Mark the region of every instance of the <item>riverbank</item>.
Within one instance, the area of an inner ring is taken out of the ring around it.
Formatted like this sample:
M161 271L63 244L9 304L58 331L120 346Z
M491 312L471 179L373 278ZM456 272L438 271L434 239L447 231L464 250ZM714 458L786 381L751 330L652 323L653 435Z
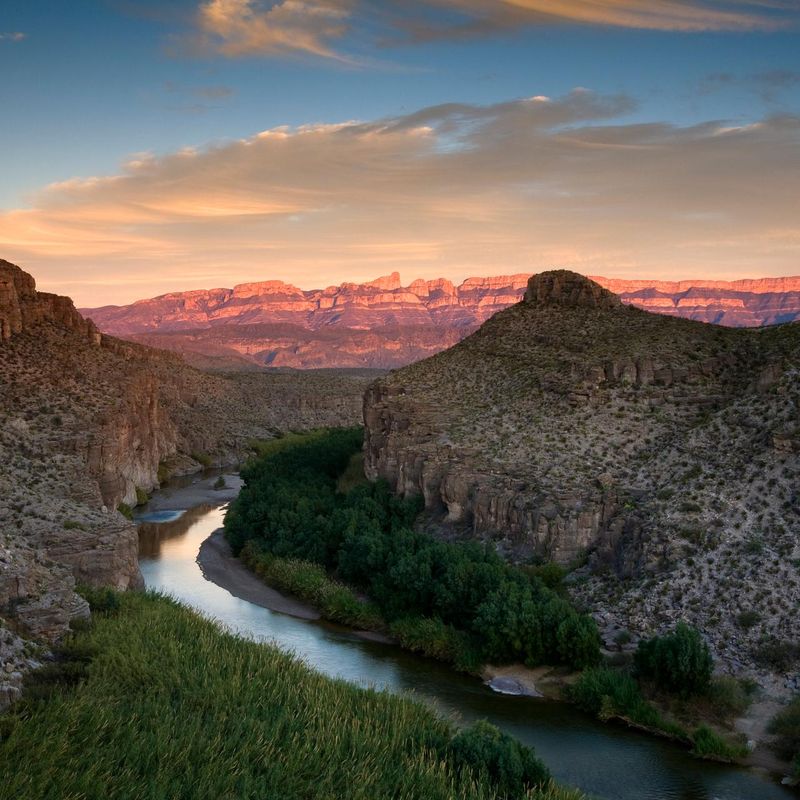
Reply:
M233 555L224 534L224 529L218 529L202 543L197 557L197 561L204 576L236 597L273 611L308 620L320 620L322 616L319 610L269 586ZM560 701L562 689L574 676L547 666L531 669L520 664L499 666L485 665L479 675L486 685L501 694L534 697L544 697ZM379 632L348 629L351 633L363 639L401 646L396 640Z

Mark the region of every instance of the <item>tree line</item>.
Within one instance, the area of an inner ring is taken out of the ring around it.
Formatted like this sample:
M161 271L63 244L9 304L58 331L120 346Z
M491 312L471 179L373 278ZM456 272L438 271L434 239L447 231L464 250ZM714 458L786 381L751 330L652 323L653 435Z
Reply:
M491 547L478 543L448 543L413 529L414 522L421 509L420 498L397 498L384 481L362 483L345 492L337 491L337 480L362 445L361 429L333 429L269 449L242 470L245 485L226 516L225 531L235 555L248 543L281 558L301 559L321 565L331 575L367 593L389 623L415 619L429 619L465 634L474 657L485 663L563 664L579 670L600 661L600 640L594 621L525 569L506 563Z

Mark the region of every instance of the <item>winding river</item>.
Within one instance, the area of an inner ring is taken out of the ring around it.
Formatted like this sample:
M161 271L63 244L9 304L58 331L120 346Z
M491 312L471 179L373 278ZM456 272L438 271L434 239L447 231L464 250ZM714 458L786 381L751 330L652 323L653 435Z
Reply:
M462 676L435 662L412 655L390 645L367 641L325 622L308 621L277 613L238 598L205 578L196 560L201 543L223 524L225 492L215 495L207 490L214 478L192 479L157 493L138 517L140 536L140 565L147 587L167 593L244 635L273 643L293 652L323 674L395 692L412 692L444 714L467 723L483 717L534 748L561 783L578 787L598 800L797 800L796 794L754 771L698 761L677 746L612 725L604 725L565 704L540 699L504 696L493 692L477 680ZM225 476L229 485L238 486L236 476Z

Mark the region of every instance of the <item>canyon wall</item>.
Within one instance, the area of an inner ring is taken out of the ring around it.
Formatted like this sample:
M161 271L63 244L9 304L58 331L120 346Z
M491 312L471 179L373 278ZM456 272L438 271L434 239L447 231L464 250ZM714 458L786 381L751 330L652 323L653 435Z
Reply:
M33 278L9 262L0 261L0 576L0 704L16 698L24 671L33 664L25 640L50 641L63 636L73 618L88 616L88 606L74 591L76 582L126 589L140 586L137 528L120 510L136 505L146 493L158 487L163 475L193 472L208 464L234 464L248 455L251 440L269 438L284 430L360 423L362 393L374 372L211 375L189 367L178 355L103 335L76 311L70 299L37 292Z

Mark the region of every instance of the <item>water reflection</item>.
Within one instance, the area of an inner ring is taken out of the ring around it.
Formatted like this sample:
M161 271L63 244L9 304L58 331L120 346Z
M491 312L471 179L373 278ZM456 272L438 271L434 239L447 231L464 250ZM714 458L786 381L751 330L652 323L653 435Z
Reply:
M257 640L274 642L325 674L362 685L414 693L443 714L467 723L484 717L537 750L559 781L578 787L600 800L789 800L796 795L753 772L695 760L677 746L630 732L620 727L604 725L566 705L540 699L503 696L492 692L476 680L458 675L441 664L414 656L391 646L363 640L332 624L300 620L270 611L237 598L204 578L196 559L201 543L223 523L224 507L201 504L171 522L146 522L141 524L141 566L147 587L165 591L232 629ZM174 492L169 499L173 506L179 506L180 492Z
M139 557L159 558L163 542L173 539L178 547L191 547L190 539L181 538L188 532L192 525L199 521L205 515L214 510L214 506L207 504L202 504L190 509L154 511L140 515L137 519L139 538ZM171 551L171 558L192 555L179 549Z

